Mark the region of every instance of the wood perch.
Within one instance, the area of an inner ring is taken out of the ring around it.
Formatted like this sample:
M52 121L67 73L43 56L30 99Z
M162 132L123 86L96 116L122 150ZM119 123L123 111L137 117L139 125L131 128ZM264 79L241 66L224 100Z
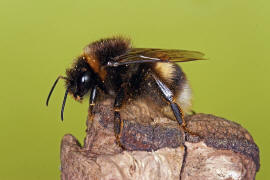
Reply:
M166 117L162 113L154 111L142 103L134 103L125 107L121 113L121 117L124 121L124 127L120 141L123 148L117 144L114 132L114 115L112 107L112 100L109 99L98 104L93 108L93 116L88 116L85 141L82 147L73 135L68 134L63 137L61 145L61 179L66 180L96 179L113 180L140 179L150 180L173 179L191 180L189 179L222 179L230 180L255 179L256 173L259 169L259 149L248 132L238 124L212 115L200 114L186 116L187 127L192 133L185 133L178 123Z

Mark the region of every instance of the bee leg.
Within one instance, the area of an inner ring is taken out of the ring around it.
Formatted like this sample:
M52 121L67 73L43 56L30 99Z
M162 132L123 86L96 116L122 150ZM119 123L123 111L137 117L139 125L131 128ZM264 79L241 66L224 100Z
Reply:
M93 108L95 105L97 94L97 86L94 86L91 90L90 94L89 103L89 115L88 120L89 118L88 122L92 123L93 117L92 113L93 109Z
M91 114L92 114L93 106L94 108L96 100L97 94L97 86L94 86L91 91L89 101L89 106Z
M185 126L184 117L183 119L183 114L182 110L178 104L176 103L175 102L174 98L173 93L166 85L155 76L153 75L154 78L165 99L169 102L172 110L176 119L181 126L183 127Z
M185 127L186 124L185 123L183 115L182 110L178 104L174 102L174 99L172 103L171 101L169 102L172 110L176 119L181 126L184 127Z
M119 145L123 148L123 147L120 142L121 135L123 127L123 121L120 116L120 108L122 107L122 103L124 98L124 90L125 89L121 88L117 95L115 99L114 106L114 129L116 136L116 140Z
M186 132L191 133L186 127L186 125L184 119L182 110L179 105L175 102L175 100L173 96L173 92L161 81L155 76L153 75L154 78L158 86L166 100L170 103L170 105L175 117L179 124L183 129ZM187 148L184 142L182 145L182 146L184 149L184 154L182 162L182 166L180 172L180 180L182 179L181 174L182 176L183 170L184 166L185 167L187 152Z
M193 115L197 114L196 111L192 110L191 111L192 116Z
M192 135L194 135L198 136L198 134L192 132L188 129L186 127L186 122L185 124L183 113L181 107L176 103L174 98L173 95L172 91L161 81L155 76L153 75L154 78L158 86L166 100L169 102L172 110L176 119L180 125L184 130L186 132Z

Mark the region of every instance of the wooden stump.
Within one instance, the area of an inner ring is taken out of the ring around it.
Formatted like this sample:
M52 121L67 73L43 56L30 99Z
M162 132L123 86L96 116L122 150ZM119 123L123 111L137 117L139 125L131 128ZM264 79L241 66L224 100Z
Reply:
M120 139L121 147L116 141L114 130L114 115L112 107L112 100L109 99L96 105L93 110L93 115L88 115L86 137L82 147L76 139L76 138L69 134L65 135L62 140L61 147L61 178L64 180L98 179L111 180L142 179L148 180L179 179L185 180L194 179L227 179L237 180L244 179L255 179L256 173L259 169L259 149L248 132L238 124L212 115L202 114L191 115L185 117L188 129L192 134L185 132L176 122L163 115L164 113L154 111L142 103L134 103L127 106L121 111L121 117L124 121L123 130Z

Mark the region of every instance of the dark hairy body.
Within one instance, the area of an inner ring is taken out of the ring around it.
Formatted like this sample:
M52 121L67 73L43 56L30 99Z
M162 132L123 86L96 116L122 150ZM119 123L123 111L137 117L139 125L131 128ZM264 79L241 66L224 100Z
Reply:
M121 123L120 112L122 107L132 101L135 101L140 98L146 99L159 108L170 107L177 121L183 126L185 125L183 118L184 114L190 111L191 103L191 92L185 75L176 62L192 61L202 59L203 54L195 51L177 50L168 50L145 48L132 48L129 40L121 37L113 37L115 38L102 39L92 43L85 47L83 54L76 59L73 66L66 71L66 77L59 76L54 84L52 89L49 94L47 101L47 105L51 94L56 84L60 78L65 79L66 83L66 92L64 98L61 114L62 120L66 98L69 93L77 100L81 101L86 94L90 92L89 104L92 108L97 101L103 97L110 96L115 99L114 107L115 111L115 121L117 125L115 129L117 135L121 135Z

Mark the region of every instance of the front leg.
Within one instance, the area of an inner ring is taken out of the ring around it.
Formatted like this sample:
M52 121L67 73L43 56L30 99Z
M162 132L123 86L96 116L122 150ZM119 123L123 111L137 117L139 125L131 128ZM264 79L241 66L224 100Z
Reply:
M93 108L95 105L97 94L97 86L94 86L91 91L89 101L89 109L92 116L92 112Z
M87 123L88 123L92 124L93 120L93 108L95 105L97 94L97 86L94 86L91 90L90 94L89 103L89 110L88 115L89 113L88 117L89 115L88 119Z

